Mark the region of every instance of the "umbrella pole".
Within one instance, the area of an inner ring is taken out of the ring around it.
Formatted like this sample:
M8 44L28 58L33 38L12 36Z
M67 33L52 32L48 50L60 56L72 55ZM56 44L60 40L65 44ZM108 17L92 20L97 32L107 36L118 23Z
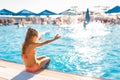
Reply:
M68 25L70 25L70 15L68 15Z

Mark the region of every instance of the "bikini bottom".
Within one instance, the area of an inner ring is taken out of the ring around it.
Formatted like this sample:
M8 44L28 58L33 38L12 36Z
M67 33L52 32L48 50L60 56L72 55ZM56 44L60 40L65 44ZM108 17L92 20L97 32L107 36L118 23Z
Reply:
M37 64L36 64L31 67L26 67L26 71L30 72L34 72L38 70L39 69L39 65Z

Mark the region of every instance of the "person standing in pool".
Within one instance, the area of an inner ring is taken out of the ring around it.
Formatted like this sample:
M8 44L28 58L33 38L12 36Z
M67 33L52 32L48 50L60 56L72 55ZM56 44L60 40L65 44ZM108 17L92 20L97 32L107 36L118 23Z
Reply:
M35 49L40 46L42 46L49 43L54 41L60 38L61 36L58 35L58 34L52 39L42 42L39 42L37 41L42 38L39 36L39 32L35 29L31 28L29 28L26 34L26 37L22 47L22 55L21 55L25 65L26 69L26 71L30 72L34 72L39 70L43 68L44 68L45 65L49 64L50 60L50 58L45 56L41 56L37 58L35 56L36 50Z

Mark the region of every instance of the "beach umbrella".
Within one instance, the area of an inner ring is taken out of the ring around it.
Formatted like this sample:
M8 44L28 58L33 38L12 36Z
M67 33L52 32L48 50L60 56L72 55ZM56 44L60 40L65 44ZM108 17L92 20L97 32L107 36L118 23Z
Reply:
M75 11L71 9L68 9L60 13L58 14L60 15L76 15L76 12Z
M89 12L90 14L88 7L87 9L85 17L85 20L83 24L84 29L86 30L86 26L87 26L90 20L90 16Z
M68 9L64 11L58 14L61 15L67 15L68 17L68 24L70 24L71 16L73 15L77 15L76 11L72 9Z
M23 16L28 16L33 15L37 15L37 14L28 10L24 9L22 10L17 13L16 14L16 15Z
M89 9L87 9L85 17L85 22L86 20L88 24L90 20L90 16L89 12L90 14Z
M114 7L111 9L110 9L106 12L104 13L120 13L120 6L116 6Z
M2 9L1 11L0 9L0 15L14 15L15 13L6 9Z
M40 15L57 15L57 14L53 12L48 10L45 10L37 14Z

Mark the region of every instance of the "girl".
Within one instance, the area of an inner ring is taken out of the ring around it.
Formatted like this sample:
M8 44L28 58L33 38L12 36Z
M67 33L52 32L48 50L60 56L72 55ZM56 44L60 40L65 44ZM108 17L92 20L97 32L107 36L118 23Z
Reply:
M49 63L50 59L50 58L45 56L41 56L37 58L35 57L36 49L35 51L36 47L42 46L56 40L60 38L60 37L61 36L57 35L52 39L42 42L41 43L37 42L37 41L42 38L39 36L39 32L36 30L32 28L29 28L27 32L25 40L22 47L22 58L24 62L26 69L26 71L33 72L37 71L44 67L45 65Z

